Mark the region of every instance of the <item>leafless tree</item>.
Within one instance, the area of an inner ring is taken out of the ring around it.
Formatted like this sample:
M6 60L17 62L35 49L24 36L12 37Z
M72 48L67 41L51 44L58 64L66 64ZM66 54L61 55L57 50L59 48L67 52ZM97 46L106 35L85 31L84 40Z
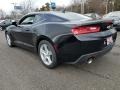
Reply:
M79 13L81 13L81 7L80 0L74 0L70 1L72 2L71 6L69 6L68 5L67 10Z
M24 0L21 4L22 8L22 12L20 13L25 14L33 11L33 7L32 2L31 0Z
M87 6L85 7L87 7L89 11L87 11L91 13L92 12L101 13L105 13L105 8L104 1L102 0L87 0Z
M31 0L24 0L20 5L22 8L19 10L13 10L10 15L11 18L16 20L21 18L22 16L28 13L33 11L32 5L33 7L32 2Z
M0 19L4 19L6 15L6 14L1 8L0 10Z

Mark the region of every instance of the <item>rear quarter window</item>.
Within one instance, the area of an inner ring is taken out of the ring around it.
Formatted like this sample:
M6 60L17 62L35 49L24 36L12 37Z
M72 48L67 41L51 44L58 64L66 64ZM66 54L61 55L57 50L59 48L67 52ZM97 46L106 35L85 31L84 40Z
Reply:
M90 17L80 14L71 12L68 12L64 13L56 13L54 14L60 17L68 20L70 21L77 20L92 19Z
M58 16L50 14L46 14L45 17L48 22L63 22L68 21Z
M34 19L35 23L36 23L45 21L44 14L40 14L35 16L35 21Z

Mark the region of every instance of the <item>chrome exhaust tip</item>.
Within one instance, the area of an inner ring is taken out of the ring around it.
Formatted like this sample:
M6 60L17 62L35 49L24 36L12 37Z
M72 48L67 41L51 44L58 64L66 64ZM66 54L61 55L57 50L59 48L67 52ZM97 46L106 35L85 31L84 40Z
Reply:
M93 58L89 58L91 59L88 59L87 64L91 64L92 63L94 59Z

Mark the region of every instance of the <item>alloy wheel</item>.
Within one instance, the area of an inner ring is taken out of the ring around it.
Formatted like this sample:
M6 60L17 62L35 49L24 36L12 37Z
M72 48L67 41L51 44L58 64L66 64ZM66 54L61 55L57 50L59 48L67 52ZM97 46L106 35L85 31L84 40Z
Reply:
M3 30L1 26L0 27L0 31L2 31Z
M10 47L11 45L11 40L9 35L7 33L6 38L7 42Z
M50 49L47 44L42 44L40 48L40 55L42 60L44 64L49 65L51 65L53 62L53 54L51 50Z

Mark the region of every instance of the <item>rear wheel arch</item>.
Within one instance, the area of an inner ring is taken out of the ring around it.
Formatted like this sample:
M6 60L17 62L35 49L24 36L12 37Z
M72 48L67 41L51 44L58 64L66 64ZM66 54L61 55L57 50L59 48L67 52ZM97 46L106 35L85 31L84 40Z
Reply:
M36 45L36 49L38 53L38 49L39 43L43 40L45 40L49 42L53 45L54 45L53 41L49 38L43 35L39 37L38 37Z

